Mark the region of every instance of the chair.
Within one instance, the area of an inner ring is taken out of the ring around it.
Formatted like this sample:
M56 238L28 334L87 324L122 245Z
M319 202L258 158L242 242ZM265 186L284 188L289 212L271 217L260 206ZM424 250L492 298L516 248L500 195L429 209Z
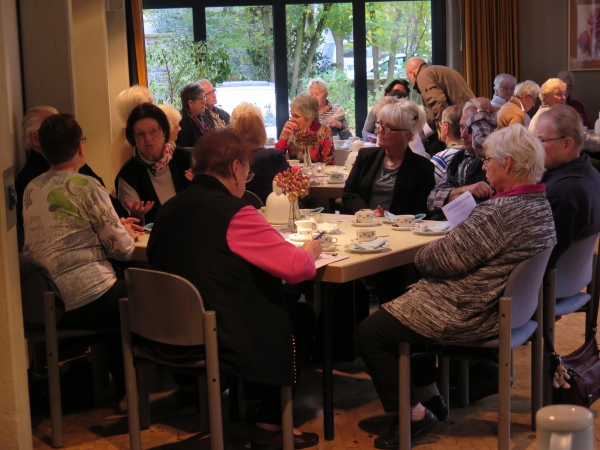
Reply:
M543 344L540 325L542 318L542 295L541 286L544 272L553 246L518 264L508 278L503 297L499 300L499 336L477 341L464 343L452 344L440 359L440 370L444 376L441 388L442 395L449 403L448 370L448 358L446 354L459 347L484 348L499 348L499 375L498 388L499 396L498 419L498 449L508 450L510 441L510 397L511 349L523 344L535 334L532 351L532 428L535 423L535 414L541 406L542 395L541 388ZM410 409L410 343L399 343L399 408L400 450L409 450L411 446L410 423L411 418Z
M251 191L245 190L244 193L241 198L247 202L250 205L258 209L262 208L264 205L260 197Z
M110 339L115 339L118 335L118 329L94 330L67 330L57 329L57 323L64 311L64 304L58 289L46 267L31 257L19 254L20 279L25 337L31 343L43 343L45 347L44 351L46 361L40 361L38 356L34 351L34 367L44 367L47 363L49 391L50 412L52 435L52 447L57 448L63 447L62 410L60 384L58 342L62 341L78 346L90 344L95 405L100 406L103 402L103 365L99 350L103 342Z
M211 450L224 449L221 409L221 398L217 342L216 315L214 311L205 311L201 296L195 287L184 278L167 273L143 269L128 268L125 272L129 298L120 300L123 348L128 408L129 433L132 450L141 450L140 421L140 410L147 410L148 400L147 392L143 392L140 399L136 377L136 368L142 364L156 363L187 370L183 372L206 378L206 383L199 384L201 398L208 398L209 420L204 400L200 419L202 431L207 431L209 421L211 438ZM173 360L166 355L159 355L146 345L136 343L133 334L156 343L178 346L204 346L204 353ZM293 450L293 437L291 387L282 387L282 414L284 450Z
M549 340L553 347L555 340L555 321L557 317L576 312L586 312L585 340L591 339L595 331L591 327L594 311L597 315L599 296L596 287L596 281L599 277L597 260L598 256L595 252L598 235L596 234L574 242L558 260L554 269L548 269L544 277L544 328L544 338ZM544 381L544 405L552 404L552 388L550 376L545 376ZM548 355L544 359L544 373L550 372ZM581 292L587 285L587 293Z

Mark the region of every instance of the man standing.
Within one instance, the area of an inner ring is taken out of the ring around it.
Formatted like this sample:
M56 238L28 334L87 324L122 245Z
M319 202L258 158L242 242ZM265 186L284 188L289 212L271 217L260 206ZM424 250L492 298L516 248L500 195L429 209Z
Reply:
M567 105L555 105L542 114L535 127L535 133L542 143L546 155L545 160L546 172L542 180L546 185L546 194L551 206L555 223L557 242L549 261L549 267L553 267L560 256L569 248L572 243L600 232L600 173L592 167L589 156L581 154L583 127L580 117L576 110Z
M423 99L423 103L427 116L427 123L432 130L436 130L441 121L441 117L443 110L452 105L461 105L465 103L476 96L474 94L462 76L454 70L445 66L429 65L421 58L414 57L407 61L405 68L407 76L413 85L415 90L420 93Z
M206 97L206 109L203 116L208 126L212 129L217 129L226 127L230 122L230 114L224 110L216 106L217 102L217 98L216 95L217 91L213 86L210 81L206 79L203 79L196 82L204 89Z

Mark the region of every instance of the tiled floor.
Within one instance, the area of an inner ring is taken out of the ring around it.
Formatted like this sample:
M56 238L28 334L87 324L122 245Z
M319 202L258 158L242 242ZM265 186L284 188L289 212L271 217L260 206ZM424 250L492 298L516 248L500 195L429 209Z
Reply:
M311 364L305 371L294 404L295 423L303 430L317 432L322 439L318 449L373 449L373 438L386 431L392 417L384 414L371 382L360 360L354 363L335 364L335 441L323 441L321 398L321 378L318 364ZM452 409L449 421L436 427L432 434L416 443L415 449L444 450L497 449L497 396L493 395L462 409ZM141 433L144 448L167 450L210 449L210 437L197 434L197 417L192 406L183 406L173 391L152 395L152 428ZM126 414L118 413L117 404L110 407L69 414L64 417L65 450L112 450L129 448ZM536 434L530 429L530 403L529 388L530 346L523 346L515 350L515 377L511 400L511 449L536 449ZM557 352L565 354L582 345L583 314L575 314L561 320L557 326ZM249 428L243 421L233 422L227 420L226 399L223 400L226 449L240 449L249 448L248 440ZM35 449L50 449L50 427L48 417L33 417L33 440ZM600 420L595 418L595 449L600 450ZM592 409L597 417L600 401Z

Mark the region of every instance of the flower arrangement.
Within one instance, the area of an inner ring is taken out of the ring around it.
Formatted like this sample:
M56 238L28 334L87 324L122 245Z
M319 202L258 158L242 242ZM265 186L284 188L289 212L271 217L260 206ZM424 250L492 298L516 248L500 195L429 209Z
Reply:
M310 189L310 179L308 176L304 176L299 169L290 168L276 175L274 179L278 187L282 189L283 194L285 194L291 202L303 197L307 195Z
M294 139L296 145L303 147L314 147L319 145L319 139L316 133L307 128L300 131L295 134Z

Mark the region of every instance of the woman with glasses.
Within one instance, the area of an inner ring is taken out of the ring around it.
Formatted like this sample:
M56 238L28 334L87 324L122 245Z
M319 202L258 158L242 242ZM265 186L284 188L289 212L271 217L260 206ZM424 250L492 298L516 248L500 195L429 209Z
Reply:
M539 93L540 89L538 84L530 80L517 84L512 98L499 109L497 116L498 129L503 128L515 123L520 124L526 127L529 125L530 117L526 114L536 105L536 99Z
M202 296L205 308L216 312L218 326L220 369L253 386L254 392L258 391L261 401L251 439L252 449L281 448L281 421L279 387L295 385L297 378L297 370L310 346L316 321L315 313L306 310L307 305L295 302L289 306L284 299L281 279L293 284L310 279L316 272L314 260L321 252L320 240L306 242L301 249L289 244L257 210L241 199L250 174L253 146L240 133L230 128L212 131L200 139L194 149L194 178L189 188L177 195L159 210L146 252L153 268L182 276L195 285ZM318 435L296 431L294 437L296 448L305 448L318 444Z
M134 155L119 171L115 184L119 200L127 208L143 209L146 223L154 222L155 215L160 206L176 194L186 188L190 183L186 178L185 173L191 166L191 153L184 149L174 148L168 143L171 132L171 128L166 115L160 108L149 103L144 103L132 110L127 122L125 132L127 140L134 148Z
M384 97L393 96L399 98L409 98L410 92L409 82L403 79L395 79L388 84L384 90ZM363 137L368 141L375 143L376 139L369 135L377 134L376 126L375 124L377 120L374 111L374 106L369 112L363 127Z
M503 73L496 76L494 80L494 94L490 104L498 108L502 107L506 102L510 100L514 92L517 81L515 77L509 74Z
M567 93L567 86L565 82L558 78L549 78L540 88L539 96L542 103L538 110L531 120L528 127L529 131L534 132L536 124L542 114L549 108L556 105L566 103Z
M319 120L321 124L328 126L331 130L333 136L339 136L340 139L345 140L351 137L352 133L349 129L344 109L340 105L331 103L328 99L328 86L322 78L315 78L310 81L308 85L309 94L318 101L319 115Z
M210 130L210 127L203 117L206 109L207 100L204 89L198 83L191 83L184 86L180 91L180 96L182 108L180 111L182 118L180 122L181 129L176 140L176 146L189 148L193 147L198 139L203 135Z
M378 121L376 125L378 133L377 138L378 147L361 149L346 182L343 193L343 206L346 213L352 214L361 209L373 209L377 216L383 216L383 211L388 210L394 214L415 214L427 212L427 197L435 185L434 166L427 158L416 154L407 145L422 128L425 122L424 112L413 102L395 97L384 97L374 108Z

